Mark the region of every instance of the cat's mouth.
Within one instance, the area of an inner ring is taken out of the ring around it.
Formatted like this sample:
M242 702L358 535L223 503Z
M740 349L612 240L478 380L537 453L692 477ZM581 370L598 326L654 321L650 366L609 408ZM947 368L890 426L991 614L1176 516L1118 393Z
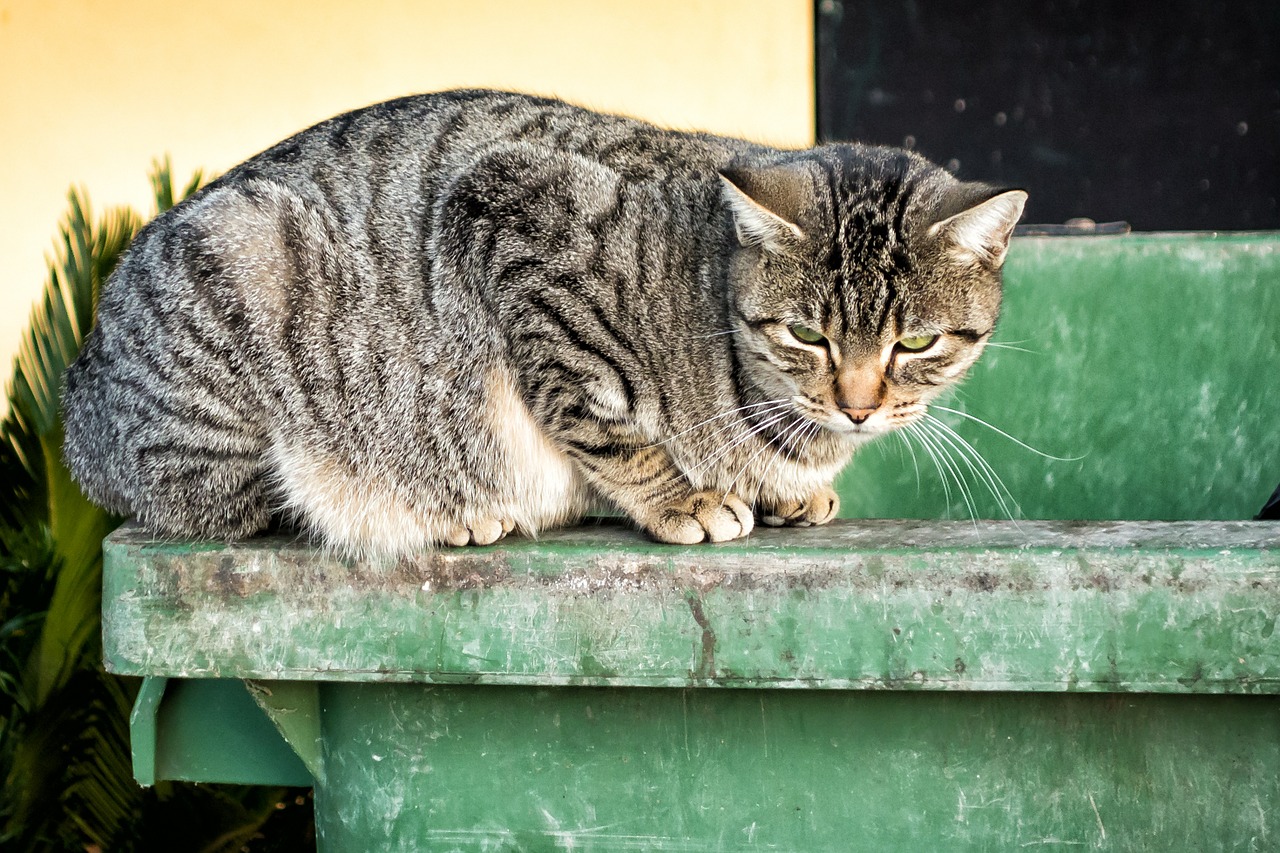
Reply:
M801 395L796 395L792 400L800 414L822 427L847 439L861 442L870 440L886 434L903 425L899 423L890 423L887 417L881 412L876 412L864 417L853 416L837 408L833 408Z

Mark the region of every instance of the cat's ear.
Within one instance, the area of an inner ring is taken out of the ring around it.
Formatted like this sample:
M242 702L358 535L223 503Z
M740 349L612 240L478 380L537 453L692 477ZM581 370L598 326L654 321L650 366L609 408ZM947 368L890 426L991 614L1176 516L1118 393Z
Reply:
M999 190L984 188L976 202L938 222L930 228L930 234L939 236L948 242L953 252L962 260L979 262L993 269L999 269L1004 261L1012 232L1023 211L1028 194L1021 190Z
M723 198L732 215L738 240L743 247L758 246L771 253L779 253L805 239L805 235L796 222L806 192L811 194L811 184L808 175L799 169L783 166L759 169L740 168L726 169L720 172Z

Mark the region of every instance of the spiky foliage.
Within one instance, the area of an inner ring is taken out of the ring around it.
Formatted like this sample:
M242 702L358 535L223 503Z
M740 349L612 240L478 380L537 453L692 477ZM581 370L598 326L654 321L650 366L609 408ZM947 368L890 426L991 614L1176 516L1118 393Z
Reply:
M25 851L183 849L218 853L241 850L276 812L284 790L162 784L145 791L132 780L127 719L138 684L106 674L100 664L101 540L119 521L86 501L61 461L60 383L92 325L99 291L143 220L133 211L118 208L95 220L84 192L72 190L43 295L33 310L7 389L9 412L0 425L0 849ZM175 188L168 162L157 163L150 178L160 213L201 186L199 173L182 189ZM299 849L298 821L294 817L290 841L278 849Z

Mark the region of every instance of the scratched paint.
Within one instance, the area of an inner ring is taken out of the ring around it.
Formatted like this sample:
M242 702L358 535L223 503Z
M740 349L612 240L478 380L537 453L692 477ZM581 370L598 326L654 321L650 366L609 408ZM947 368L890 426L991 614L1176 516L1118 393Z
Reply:
M549 685L784 687L833 689L1024 690L1280 693L1280 524L1247 522L987 524L841 521L825 529L764 531L745 543L690 549L659 547L618 526L555 534L537 542L512 540L499 547L430 553L391 565L326 558L298 543L264 539L221 548L152 542L137 528L125 528L107 541L104 640L108 667L122 674L276 679Z
M1280 706L1274 697L741 690L674 690L325 684L330 784L318 819L322 850L431 851L691 851L1006 850L1075 847L1098 850L1268 849L1280 828L1280 741L1274 737Z

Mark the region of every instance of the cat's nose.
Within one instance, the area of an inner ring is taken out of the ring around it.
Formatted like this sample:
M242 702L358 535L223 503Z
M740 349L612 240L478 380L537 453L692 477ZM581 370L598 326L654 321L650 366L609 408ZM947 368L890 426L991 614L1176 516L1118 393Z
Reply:
M865 357L860 359L851 357L846 359L837 373L835 385L835 405L848 416L854 425L862 425L886 400L887 392L883 368L877 360Z
M859 425L866 421L879 407L863 408L859 408L841 407L841 409L851 420L855 424Z

